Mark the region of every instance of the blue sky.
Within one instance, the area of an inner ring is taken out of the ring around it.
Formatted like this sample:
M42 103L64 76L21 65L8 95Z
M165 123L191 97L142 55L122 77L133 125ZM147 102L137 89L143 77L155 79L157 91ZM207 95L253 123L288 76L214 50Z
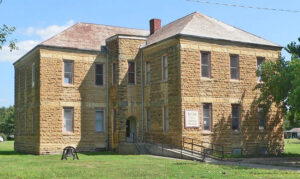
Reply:
M148 29L150 18L158 18L162 19L162 26L181 17L196 11L210 16L234 26L255 34L285 47L289 42L294 41L300 36L300 28L299 21L300 13L293 13L273 11L267 11L212 5L190 2L183 0L83 0L28 0L24 1L20 0L4 0L0 6L0 25L5 24L16 27L17 31L13 34L12 38L18 39L19 50L12 53L5 46L0 53L0 106L8 106L14 104L14 69L12 63L40 42L46 39L77 22L86 22L144 29ZM283 9L300 10L300 1L298 0L210 0L213 2L237 4L243 5ZM286 52L282 53L287 56Z

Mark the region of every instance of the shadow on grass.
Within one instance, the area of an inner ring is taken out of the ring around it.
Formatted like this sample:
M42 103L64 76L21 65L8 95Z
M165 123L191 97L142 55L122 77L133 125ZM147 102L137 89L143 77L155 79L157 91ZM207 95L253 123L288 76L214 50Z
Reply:
M90 156L99 155L121 155L115 152L107 151L104 152L79 152L77 153Z
M30 154L20 153L12 151L0 151L0 155L28 155Z

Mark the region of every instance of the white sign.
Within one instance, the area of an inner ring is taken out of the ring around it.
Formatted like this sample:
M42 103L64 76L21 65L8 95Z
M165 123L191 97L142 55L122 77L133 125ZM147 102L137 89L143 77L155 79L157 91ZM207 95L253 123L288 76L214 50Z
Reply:
M186 110L185 113L185 127L189 128L190 127L200 128L199 127L199 111Z

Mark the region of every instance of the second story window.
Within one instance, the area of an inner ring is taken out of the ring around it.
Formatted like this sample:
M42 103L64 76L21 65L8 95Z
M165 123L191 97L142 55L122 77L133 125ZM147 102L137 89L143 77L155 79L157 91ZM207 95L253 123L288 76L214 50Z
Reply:
M104 130L104 110L96 110L96 129L95 127L96 132L103 132Z
M104 84L104 65L102 64L96 64L95 67L95 85L98 86L103 86Z
M35 85L35 78L36 76L35 75L35 70L36 72L35 67L36 69L35 64L34 62L32 65L32 87L36 86Z
M74 62L69 60L65 60L64 63L64 84L73 84L74 74Z
M112 84L114 85L116 82L116 63L113 63L112 66Z
M231 117L232 121L232 130L235 131L239 131L240 127L240 105L238 104L233 104L231 105L232 111Z
M135 73L136 69L135 66L135 62L131 61L129 62L128 63L128 84L135 84L135 76L136 78Z
M238 80L240 76L239 75L239 56L237 55L230 55L230 69L231 79Z
M260 70L261 69L261 65L265 60L266 59L262 57L258 57L257 60L257 70ZM261 77L259 75L258 79L259 83L261 81Z
M145 82L146 80L146 84L150 84L150 62L146 62L146 68L145 73L146 77Z
M168 79L168 60L166 56L163 56L162 59L162 81L167 81Z
M210 63L211 65L210 53L208 52L201 52L201 77L211 78L210 77L211 70Z

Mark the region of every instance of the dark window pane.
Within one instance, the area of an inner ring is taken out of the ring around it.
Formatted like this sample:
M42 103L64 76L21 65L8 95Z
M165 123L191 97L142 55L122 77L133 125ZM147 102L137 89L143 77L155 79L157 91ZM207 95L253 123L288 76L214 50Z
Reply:
M201 53L201 64L205 64L208 65L209 63L209 54L207 53Z
M264 117L263 108L261 107L259 107L258 112L259 125L259 129L265 129L265 121Z
M207 66L202 66L201 71L202 78L203 77L209 77L209 67Z
M230 59L230 66L233 67L238 67L238 57L236 56L231 56Z
M64 72L72 72L73 70L73 63L71 62L64 62Z
M135 84L135 63L133 62L128 62L128 83L131 84Z
M232 105L232 130L239 130L239 126L240 114L239 105Z
M203 130L210 130L211 128L211 104L203 104Z
M237 69L235 68L231 68L231 79L238 79Z
M103 75L96 75L96 79L95 84L97 85L101 85L99 86L103 85L104 80L103 79Z
M129 62L128 72L130 72L134 73L135 71L135 63L133 62Z
M103 74L103 64L96 64L96 74Z
M128 83L133 84L135 83L135 74L133 73L129 73L128 76Z

